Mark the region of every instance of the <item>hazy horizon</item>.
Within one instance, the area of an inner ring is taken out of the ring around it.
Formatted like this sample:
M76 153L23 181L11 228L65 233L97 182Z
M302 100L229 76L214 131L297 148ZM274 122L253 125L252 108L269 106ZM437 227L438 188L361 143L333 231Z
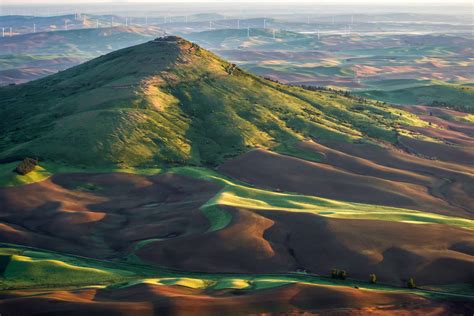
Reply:
M399 6L407 5L411 6L431 4L443 4L447 5L460 4L472 4L472 0L457 0L451 3L447 3L443 0L417 0L416 3L408 1L385 0L381 1L373 0L366 0L362 1L356 0L339 0L331 1L327 0L315 2L310 0L299 0L295 1L281 0L258 0L260 1L244 0L239 1L231 0L153 0L102 0L98 1L92 0L71 0L66 3L62 0L25 0L21 1L13 0L5 0L0 1L0 5L33 5L64 4L62 5L71 4L91 4L114 3L118 4L135 3L165 3L169 4L178 3L207 3L214 2L223 4L226 3L232 4L245 2L252 3L301 3L319 5L345 4L358 5L372 4L381 5L401 5Z

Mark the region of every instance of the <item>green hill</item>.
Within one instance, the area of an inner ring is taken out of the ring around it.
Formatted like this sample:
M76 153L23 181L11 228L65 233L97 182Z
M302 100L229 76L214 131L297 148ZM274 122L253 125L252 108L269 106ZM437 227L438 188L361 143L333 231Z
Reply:
M404 104L430 105L437 106L447 107L461 111L473 113L474 111L474 106L473 102L474 98L474 86L467 84L434 84L423 86L407 88L389 91L368 91L359 93L360 95L391 103Z
M296 155L304 155L291 147L296 141L309 137L325 140L353 141L357 139L395 141L397 128L404 125L424 125L414 115L371 102L329 91L312 91L282 85L248 74L196 45L178 37L167 37L111 53L54 75L30 83L0 89L0 135L0 160L9 161L27 156L79 166L147 166L169 164L215 165L227 158L256 147L271 148Z

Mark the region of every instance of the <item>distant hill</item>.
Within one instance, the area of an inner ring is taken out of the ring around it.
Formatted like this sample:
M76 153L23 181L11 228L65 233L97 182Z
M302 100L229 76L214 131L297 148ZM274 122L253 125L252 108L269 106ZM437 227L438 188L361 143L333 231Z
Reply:
M214 165L255 147L276 148L281 151L291 150L292 144L307 137L324 140L339 140L351 142L357 139L368 139L395 142L398 126L405 125L428 124L418 120L416 116L398 110L330 91L312 91L281 85L249 74L194 44L178 37L166 37L111 53L76 67L28 84L0 89L0 133L4 136L0 144L0 159L11 159L26 156L38 156L42 159L85 165L118 165L132 166L170 164Z
M158 29L149 29L141 27L127 27L121 26L119 27L79 29L64 31L33 33L4 38L0 43L0 47L1 55L12 54L54 54L56 55L79 52L93 54L96 52L101 52L119 49L126 45L135 45L143 42L157 35Z
M78 29L66 31L41 32L3 38L0 42L0 86L12 83L21 83L42 77L71 67L91 59L118 49L146 42L162 32L157 28L129 27L122 27L91 29Z
M433 84L417 87L386 91L369 91L358 93L363 96L383 101L400 104L425 105L439 106L451 108L460 111L474 113L474 86L467 84L441 84Z

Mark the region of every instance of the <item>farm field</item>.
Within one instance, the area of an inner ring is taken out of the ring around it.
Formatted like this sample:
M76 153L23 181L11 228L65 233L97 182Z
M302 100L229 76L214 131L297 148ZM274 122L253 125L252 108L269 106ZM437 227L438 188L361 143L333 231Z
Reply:
M95 29L76 14L38 19L38 33L21 26L28 18L11 16L0 18L17 27L18 34L0 38L0 47L8 48L10 56L0 55L0 66L10 70L44 65L35 80L29 75L0 89L0 315L246 315L250 314L409 315L453 315L474 313L474 130L470 38L466 35L464 15L453 25L440 13L418 23L421 14L375 14L377 25L369 21L369 15L299 16L298 20L281 14L266 18L201 13L175 16L126 17L125 25L105 27L112 17L117 24L125 22L120 15L86 15L97 20ZM70 30L50 31L65 18L71 19ZM320 34L310 30L320 18ZM52 71L51 64L57 64L59 72ZM449 23L449 33L440 34ZM59 58L68 58L70 68ZM345 26L343 35L334 31Z

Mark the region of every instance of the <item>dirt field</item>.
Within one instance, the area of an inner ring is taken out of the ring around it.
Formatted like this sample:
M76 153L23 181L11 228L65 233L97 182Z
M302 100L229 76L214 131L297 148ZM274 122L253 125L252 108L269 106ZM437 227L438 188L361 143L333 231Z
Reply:
M148 176L125 174L60 174L40 183L0 190L0 201L3 206L0 236L3 242L39 247L96 258L115 259L124 258L132 253L145 263L176 268L189 271L257 273L285 272L305 269L327 276L332 268L345 268L355 279L366 280L369 274L376 272L380 279L392 284L403 285L407 277L415 276L419 284L445 284L474 281L474 274L470 273L474 260L470 249L474 247L474 232L466 229L436 224L424 225L373 220L332 219L309 214L221 207L233 216L230 225L220 230L208 232L209 222L199 208L215 195L221 188L216 184L175 174ZM395 173L396 177L413 177L420 182L430 183L431 178ZM83 191L84 183L96 191ZM392 183L385 179L379 183ZM311 174L303 168L304 175ZM447 263L453 268L445 269ZM137 247L142 240L147 242Z

